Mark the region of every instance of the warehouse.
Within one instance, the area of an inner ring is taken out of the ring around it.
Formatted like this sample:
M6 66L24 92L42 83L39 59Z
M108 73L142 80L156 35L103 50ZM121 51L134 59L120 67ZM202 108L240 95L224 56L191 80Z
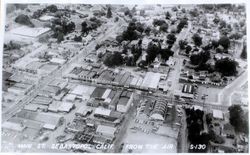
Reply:
M107 120L112 121L116 121L114 120L120 119L120 121L123 117L123 116L120 112L108 109L102 108L103 107L99 107L95 109L94 114L95 117L104 118Z
M99 135L113 139L115 136L116 130L118 130L114 127L106 126L102 125L98 125L96 131L97 134Z
M142 88L153 90L157 90L158 86L161 76L161 74L159 73L147 72L145 77L141 85Z
M27 37L30 38L39 38L45 35L50 33L51 31L51 29L49 28L45 28L41 27L33 28L26 26L22 26L17 28L16 28L10 31L10 33L14 35Z
M34 85L27 83L21 82L23 83L16 83L12 86L7 89L8 91L8 92L12 93L16 95L24 95L31 91L34 87Z
M117 104L117 111L124 113L127 112L132 103L133 99L133 93L129 91L123 91L121 95Z

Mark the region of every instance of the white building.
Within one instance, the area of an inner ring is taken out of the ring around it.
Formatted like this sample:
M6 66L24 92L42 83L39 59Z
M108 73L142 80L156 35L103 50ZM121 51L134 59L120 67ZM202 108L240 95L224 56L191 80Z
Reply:
M147 72L145 77L141 85L142 88L155 90L159 87L158 86L161 76L161 74L159 73Z
M120 98L117 105L117 111L124 113L127 112L133 101L133 93L131 92L127 92L127 95Z
M96 131L97 134L104 136L108 138L114 138L115 137L115 133L117 129L114 127L106 126L102 125L98 125Z

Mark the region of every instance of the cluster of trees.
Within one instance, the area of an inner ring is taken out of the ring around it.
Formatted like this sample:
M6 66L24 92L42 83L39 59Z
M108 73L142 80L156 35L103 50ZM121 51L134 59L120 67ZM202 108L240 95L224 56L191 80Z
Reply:
M228 110L229 110L230 119L229 117L230 123L233 127L234 126L236 132L242 132L246 134L248 134L249 130L248 123L248 115L244 113L244 112L240 105L234 105L230 106Z
M219 135L218 136L214 130L212 122L213 121L213 117L211 113L207 114L206 115L206 121L208 128L209 140L215 143L219 144L223 144L225 141L223 137Z
M158 19L154 19L153 24L155 26L160 26L160 29L159 30L163 32L167 32L168 30L168 25L165 20Z
M43 9L39 9L33 13L32 17L34 18L38 18L42 16L44 13L49 12L55 13L59 10L58 9L56 5L50 5L48 6Z
M90 21L83 21L81 24L82 28L81 31L83 36L87 36L90 31L95 30L102 25L102 22L98 19L95 17L93 17L88 20Z
M124 60L121 53L117 52L113 52L115 53L107 53L103 62L106 66L111 67L119 66L123 64L124 62Z
M126 63L127 66L135 66L136 65L136 61L138 60L142 53L142 49L141 45L133 45L131 49L132 56L128 57Z
M67 22L66 20L56 19L58 20L54 20L52 24L52 29L54 32L53 37L56 38L57 38L57 42L59 42L59 43L64 40L64 35L65 35L74 31L75 29L75 23L71 21L72 22Z
M11 40L8 44L4 44L4 50L9 50L20 49L21 47L21 45L12 41Z
M140 22L130 22L127 28L122 34L123 35L118 35L116 38L117 42L120 43L125 40L127 41L138 40L136 39L140 38L140 34L142 34L145 30L144 24L143 26Z
M165 61L169 59L170 56L173 56L174 52L169 48L162 48L160 43L159 41L157 42L152 41L150 42L149 42L146 52L147 52L146 61L144 62L139 63L143 66L145 66L151 64L159 54L161 55L161 59Z
M237 74L237 67L238 63L236 61L232 60L227 57L228 58L223 58L216 61L215 64L215 71L219 72L224 76L233 76Z
M23 14L18 15L15 19L16 24L17 23L31 27L34 27L34 24L33 24L28 16Z
M197 8L195 8L189 11L189 12L192 17L198 17L199 16L199 12Z
M210 58L210 52L208 51L203 51L197 54L192 54L190 58L190 61L192 65L201 65L206 63Z
M188 134L188 138L190 142L190 144L196 145L199 144L204 144L207 146L208 146L208 143L210 139L208 134L204 133L201 134L201 130L202 132L204 128L203 125L203 118L204 112L198 109L196 110L195 111L193 107L192 109L185 109L185 110L187 117L186 121L187 123ZM202 149L189 149L189 152L205 152L207 151L207 147L204 150Z
M180 33L181 31L185 26L186 25L188 25L188 22L186 18L183 18L183 20L182 18L177 26L177 32Z

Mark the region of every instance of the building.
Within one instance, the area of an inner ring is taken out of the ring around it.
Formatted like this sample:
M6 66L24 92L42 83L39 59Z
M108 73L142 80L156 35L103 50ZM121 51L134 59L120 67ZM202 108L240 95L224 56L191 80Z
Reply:
M213 118L221 120L225 119L224 118L223 112L220 110L213 109Z
M133 101L133 92L127 91L123 91L121 95L120 96L119 100L117 104L117 111L124 113L127 112Z
M194 86L189 84L184 84L183 87L182 92L184 93L193 94L194 92Z
M146 89L153 90L157 90L158 86L161 76L161 74L159 73L147 72L145 77L141 85L141 87Z
M51 32L51 29L49 28L45 28L41 27L33 28L26 26L22 26L11 30L10 33L14 35L26 37L35 39L40 38Z
M54 19L56 18L54 16L44 15L45 16L41 16L39 19L40 21L44 21L45 22L50 21L50 22Z
M65 112L69 113L74 107L74 104L69 102L65 102L55 101L51 103L48 108L48 111L57 112Z
M66 60L61 58L52 58L50 61L50 62L55 64L62 65L66 62Z
M104 118L105 119L112 122L118 120L122 120L123 118L123 117L122 113L121 113L117 111L112 110L101 107L99 107L95 109L94 113L94 117L100 118Z
M34 85L27 83L22 82L20 83L16 83L12 86L7 89L7 91L16 95L24 95L31 91L34 87Z
M98 125L96 130L96 134L106 137L113 139L115 136L116 130L118 130L114 127L106 126L102 125Z
M152 111L151 114L150 118L154 120L164 121L165 119L165 115L167 111L167 102L164 100L160 100L156 101L156 102Z

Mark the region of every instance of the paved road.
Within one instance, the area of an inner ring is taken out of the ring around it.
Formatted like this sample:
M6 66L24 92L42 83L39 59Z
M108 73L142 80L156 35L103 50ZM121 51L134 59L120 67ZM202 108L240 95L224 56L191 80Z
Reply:
M108 38L113 32L117 32L119 29L119 25L117 25L121 22L117 22L117 24L111 27L110 26L108 31L107 31L95 41L93 41L80 51L79 54L76 55L70 60L62 66L59 69L40 80L39 84L36 86L35 87L33 91L30 95L26 95L23 99L19 101L10 108L6 112L2 114L2 122L6 121L7 120L17 113L25 104L30 102L33 98L37 96L40 90L51 82L56 78L58 78L62 77L62 73L70 66L81 61L82 59L83 58L95 49L96 42L100 42ZM124 20L119 20L122 21Z
M247 82L248 75L248 71L246 71L242 74L231 83L224 88L218 95L218 104L224 105L226 106L230 106L232 104L231 101L231 97L234 91L241 87L245 82Z

